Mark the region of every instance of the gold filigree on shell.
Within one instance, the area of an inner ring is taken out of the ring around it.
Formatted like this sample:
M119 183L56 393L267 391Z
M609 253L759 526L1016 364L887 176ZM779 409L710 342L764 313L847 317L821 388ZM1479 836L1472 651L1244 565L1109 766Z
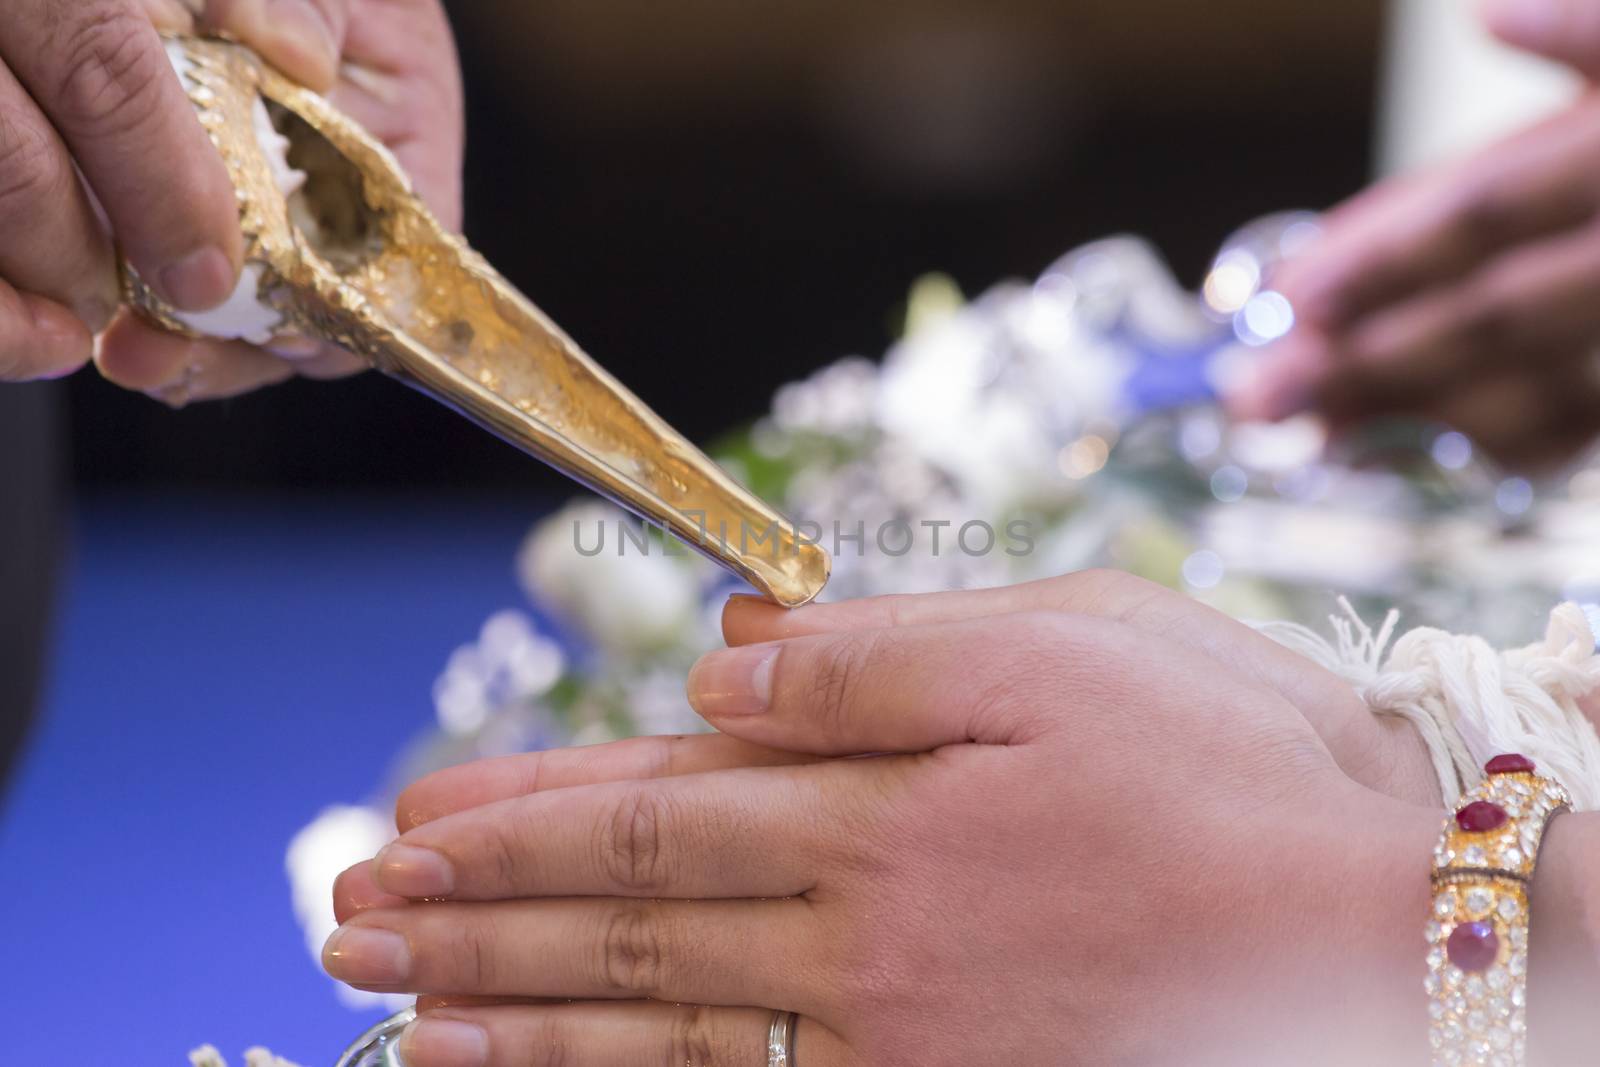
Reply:
M191 65L189 96L236 183L248 262L261 265L258 299L284 317L279 332L335 342L669 532L745 579L776 603L795 607L818 595L832 566L825 549L801 536L795 525L736 482L621 385L421 203L392 155L346 115L236 44L216 39L180 38ZM291 139L291 162L310 176L304 192L286 199L255 133L256 100L265 99L278 129ZM125 263L125 297L138 311L166 328L193 335Z

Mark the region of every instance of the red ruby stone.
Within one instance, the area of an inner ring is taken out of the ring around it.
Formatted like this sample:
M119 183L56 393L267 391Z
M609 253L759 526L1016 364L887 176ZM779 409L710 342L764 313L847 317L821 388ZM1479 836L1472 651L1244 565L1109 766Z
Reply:
M1454 928L1448 938L1446 947L1449 960L1464 972L1481 972L1487 970L1496 960L1498 953L1498 937L1489 923L1481 921L1475 921L1460 924Z
M1507 822L1508 816L1505 810L1497 804L1485 801L1475 801L1466 805L1456 812L1455 819L1461 830L1471 832L1485 832L1497 829Z
M1529 758L1520 754L1510 753L1495 756L1485 766L1486 773L1492 775L1515 773L1534 773L1537 765Z

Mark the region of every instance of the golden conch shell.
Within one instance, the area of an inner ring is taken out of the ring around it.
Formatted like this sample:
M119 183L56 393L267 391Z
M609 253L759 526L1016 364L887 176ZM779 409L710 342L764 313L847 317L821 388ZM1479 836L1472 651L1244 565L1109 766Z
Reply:
M797 607L819 594L832 566L827 552L728 475L609 375L459 237L446 231L417 197L390 152L323 98L297 85L242 46L216 39L177 38L190 68L185 75L189 96L236 182L249 268L259 272L258 300L283 318L275 333L334 341L672 534L737 574L778 604ZM309 176L303 195L287 198L258 137L255 119L259 100L266 100L274 125L291 140L291 163ZM135 308L169 329L192 333L125 264L125 296Z

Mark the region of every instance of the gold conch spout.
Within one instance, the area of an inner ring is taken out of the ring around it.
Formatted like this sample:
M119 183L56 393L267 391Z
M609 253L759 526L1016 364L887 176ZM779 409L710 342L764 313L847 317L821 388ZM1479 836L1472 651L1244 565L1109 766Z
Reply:
M828 580L831 562L825 550L732 478L612 377L420 202L392 155L352 120L236 44L213 39L172 38L168 50L203 123L224 157L237 187L247 247L245 285L254 285L256 307L248 309L274 336L297 335L336 342L682 540L732 571L779 605L796 606L815 598ZM130 304L170 329L215 334L214 318L173 313L124 265L125 290Z

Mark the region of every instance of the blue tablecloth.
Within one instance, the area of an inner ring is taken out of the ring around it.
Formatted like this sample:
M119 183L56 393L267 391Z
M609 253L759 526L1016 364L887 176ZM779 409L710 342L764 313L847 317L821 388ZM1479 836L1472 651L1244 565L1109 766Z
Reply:
M512 572L514 548L545 503L423 498L388 500L168 496L92 500L81 507L45 717L0 814L0 997L7 1019L0 1060L16 1067L56 1062L177 1067L192 1046L212 1041L232 1057L256 1042L313 1067L327 1063L369 1020L343 1007L309 955L292 916L282 858L289 837L328 803L364 800L401 744L429 723L431 681L455 645L471 639L490 612L522 602Z

